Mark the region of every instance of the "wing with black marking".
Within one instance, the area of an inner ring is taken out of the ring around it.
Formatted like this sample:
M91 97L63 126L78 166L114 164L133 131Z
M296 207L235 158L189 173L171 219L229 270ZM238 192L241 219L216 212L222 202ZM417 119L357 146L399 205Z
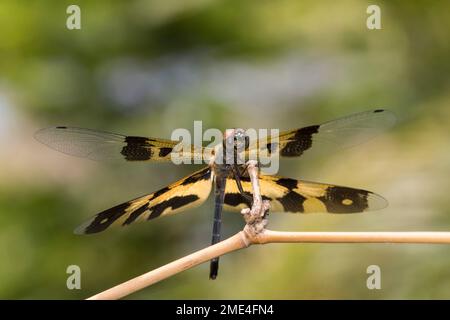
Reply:
M93 160L107 160L111 161L115 160L130 161L170 161L172 153L176 152L185 157L192 159L202 159L202 155L209 152L206 148L190 146L187 148L181 149L182 144L177 141L168 140L135 136L128 136L106 132L80 128L59 126L61 127L52 127L39 130L35 135L37 140L53 149L69 155L86 158Z
M77 228L74 233L81 234L88 234L101 232L112 225L120 225L125 226L138 221L144 221L153 219L162 216L174 214L197 206L204 202L210 193L212 186L212 174L210 168L206 167L152 194L146 195L121 204L99 213L91 219Z
M356 213L366 211L378 210L387 207L387 201L382 197L372 192L365 190L333 185L272 176L261 175L259 181L260 189L263 200L270 200L270 212L311 213L319 212L332 213ZM231 178L227 180L225 195L225 209L236 211L249 207L248 200L240 194L235 180ZM250 181L248 177L241 177L241 183L245 193L251 196L252 189Z
M339 149L356 145L375 137L382 132L393 126L396 121L395 116L391 111L379 109L355 114L318 125L314 125L289 131L282 132L277 136L272 136L258 141L257 146L249 147L249 149L256 148L261 156L267 155L269 156L277 152L283 157L297 157L312 149L322 151L334 151Z

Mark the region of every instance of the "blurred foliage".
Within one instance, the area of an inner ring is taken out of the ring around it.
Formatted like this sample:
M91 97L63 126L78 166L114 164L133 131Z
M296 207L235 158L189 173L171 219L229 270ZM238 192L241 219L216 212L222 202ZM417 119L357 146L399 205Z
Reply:
M75 1L81 7L82 29L70 31L66 29L66 8L74 1L4 1L0 2L0 131L2 137L0 183L0 298L16 299L83 298L207 245L211 238L212 202L185 214L91 236L74 236L71 230L91 214L166 185L195 170L190 167L174 167L170 164L115 166L74 159L53 152L32 140L36 129L51 125L68 125L167 138L176 127L193 128L193 120L202 120L204 128L254 127L288 129L332 119L350 113L385 106L398 114L399 123L395 130L366 145L314 161L283 161L281 171L282 175L367 188L383 194L390 202L390 208L374 214L337 216L317 215L271 215L271 229L298 230L449 230L450 226L449 177L450 75L450 3L446 1L378 1L382 11L382 30L370 31L366 27L368 1L239 1L191 0ZM132 296L141 299L186 298L450 298L450 249L445 246L406 245L293 245L254 247L222 258L219 280L208 281L206 264L162 282ZM382 290L371 291L366 288L366 267L372 263L382 267ZM82 291L66 289L66 268L75 263L82 269ZM224 216L225 236L236 232L243 224L238 214Z

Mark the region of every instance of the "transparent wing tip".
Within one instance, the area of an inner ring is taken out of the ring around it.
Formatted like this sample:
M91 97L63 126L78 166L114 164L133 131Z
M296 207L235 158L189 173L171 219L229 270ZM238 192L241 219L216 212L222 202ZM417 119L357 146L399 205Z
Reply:
M87 230L88 226L92 223L95 218L95 217L86 221L80 225L75 229L74 229L73 233L77 235L83 235L90 234Z
M367 198L368 207L367 208L365 211L374 211L383 209L387 207L388 205L388 201L383 197L375 193L369 192Z
M376 109L372 111L372 113L377 114L384 119L385 126L387 127L391 127L397 122L397 118L394 112L391 111L387 109L379 108L381 109Z
M34 137L37 141L46 145L48 145L49 133L53 131L58 128L64 128L62 127L51 127L49 128L43 128L38 130L34 133Z

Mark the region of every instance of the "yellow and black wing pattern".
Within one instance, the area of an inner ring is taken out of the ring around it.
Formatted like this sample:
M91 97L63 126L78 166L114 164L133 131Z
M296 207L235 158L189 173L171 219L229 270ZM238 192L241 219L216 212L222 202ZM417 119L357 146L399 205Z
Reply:
M62 126L41 129L34 135L37 140L53 149L66 154L98 161L102 160L111 161L117 160L126 161L145 161L164 162L171 161L171 156L172 152L179 152L177 146L180 142L156 138L151 138L136 136L129 136L101 131L81 128ZM182 149L184 157L188 157L192 159L201 159L205 148L190 146L190 150Z
M256 148L260 156L270 156L276 152L283 157L299 157L311 149L317 150L320 152L331 152L339 149L356 145L375 137L382 132L393 126L396 121L395 115L390 111L381 109L377 109L354 114L318 125L314 125L293 130L281 132L278 136L271 136L266 139L260 140L253 146L249 146L249 150Z
M270 200L270 212L311 213L321 212L328 213L355 213L381 209L387 207L387 201L382 197L374 193L365 190L327 184L285 178L274 176L262 175L259 179L260 189L263 200ZM224 202L226 210L239 211L250 206L249 201L239 193L235 179L228 179L227 182ZM252 191L251 183L248 177L242 177L241 182L244 192L250 196Z
M204 202L209 196L212 186L212 173L210 168L206 167L154 193L131 200L99 213L75 230L75 234L88 234L101 232L112 225L120 225L125 226L138 221L144 221L153 219L162 216L169 215L195 207Z

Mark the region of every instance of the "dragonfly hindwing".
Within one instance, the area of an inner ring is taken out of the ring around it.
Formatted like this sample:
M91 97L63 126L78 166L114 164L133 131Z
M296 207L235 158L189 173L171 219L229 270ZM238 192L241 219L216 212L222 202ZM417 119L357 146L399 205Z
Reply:
M263 199L270 201L270 211L275 212L308 213L318 212L339 213L354 213L381 209L387 206L387 201L379 195L365 190L327 184L311 182L279 177L261 175L259 181L261 194ZM226 183L226 191L224 203L226 209L235 210L240 210L249 206L248 201L240 194L235 181L231 179ZM247 177L242 177L241 183L245 193L251 195L251 183Z
M134 222L153 219L162 216L176 213L191 208L198 206L206 200L212 188L212 176L210 168L207 167L166 187L154 193L131 200L99 213L76 229L74 233L81 234L87 234L100 232L106 229L113 224L128 225Z

